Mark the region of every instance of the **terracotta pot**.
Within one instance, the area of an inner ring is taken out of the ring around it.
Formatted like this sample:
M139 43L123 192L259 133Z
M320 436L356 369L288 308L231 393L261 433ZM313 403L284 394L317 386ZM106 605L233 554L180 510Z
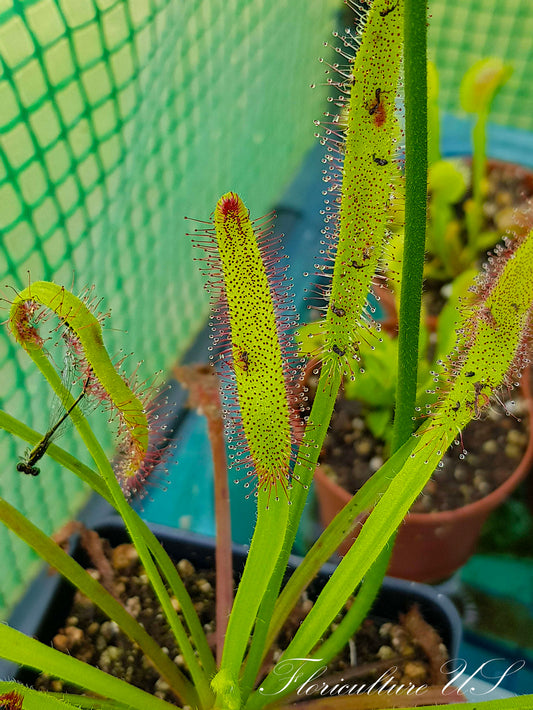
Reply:
M390 576L422 582L435 582L445 579L465 563L475 550L482 527L489 514L507 498L533 467L533 438L531 434L531 424L533 420L533 399L531 395L531 374L527 369L523 376L521 389L527 403L530 434L526 450L518 466L508 479L495 490L480 500L454 510L431 513L409 513L399 528L388 572ZM322 523L325 527L350 499L350 494L330 479L319 466L314 477ZM339 554L345 554L355 539L355 532L338 549Z

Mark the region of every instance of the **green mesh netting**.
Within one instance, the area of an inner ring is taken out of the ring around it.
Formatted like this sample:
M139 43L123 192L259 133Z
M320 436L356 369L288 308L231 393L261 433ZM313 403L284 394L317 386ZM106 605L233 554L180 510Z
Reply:
M439 101L442 108L460 114L459 93L458 88L465 70L479 59L492 56L500 58L513 66L514 71L512 77L495 98L490 117L492 122L511 127L533 130L533 83L531 79L533 68L533 6L530 0L429 0L429 52L439 71L440 89Z
M257 217L269 210L293 174L313 140L313 119L321 114L324 92L308 88L323 73L316 61L323 40L330 34L337 2L252 0L0 0L0 270L1 282L21 289L31 279L51 279L76 289L92 285L113 313L106 339L111 354L122 348L144 359L139 378L174 363L204 321L207 304L198 270L194 265L184 215L207 219L221 193L233 188L241 193ZM0 432L0 493L48 532L60 526L82 502L85 494L77 479L46 460L37 479L15 472L16 460L25 445ZM2 408L38 429L47 429L49 391L3 328L0 333L0 395ZM0 609L10 606L31 574L36 557L13 536L0 529ZM73 435L61 442L76 453L79 448Z

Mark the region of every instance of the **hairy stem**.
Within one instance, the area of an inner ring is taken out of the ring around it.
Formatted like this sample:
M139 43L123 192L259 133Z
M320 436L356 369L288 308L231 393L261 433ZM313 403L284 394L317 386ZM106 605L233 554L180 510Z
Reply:
M396 395L396 407L392 441L393 452L406 440L413 430L413 417L416 398L419 332L426 224L427 183L427 2L419 0L405 0L404 45L405 87L405 134L406 148L405 171L406 187L405 210L405 238L402 269L398 345L398 379Z

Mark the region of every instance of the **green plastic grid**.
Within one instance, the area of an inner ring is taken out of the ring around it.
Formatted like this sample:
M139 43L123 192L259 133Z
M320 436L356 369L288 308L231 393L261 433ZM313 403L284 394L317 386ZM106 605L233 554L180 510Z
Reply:
M280 195L313 141L313 119L320 115L326 90L309 90L309 84L320 79L322 71L316 60L322 43L332 29L337 0L292 0L289 11L283 2L236 0L23 0L0 0L0 282L21 289L29 279L51 279L79 290L91 284L113 315L105 339L111 354L123 349L145 359L138 370L141 379L159 369L166 370L187 346L207 314L207 303L198 269L192 263L193 256L184 216L207 219L221 193L230 189L239 190L257 217L266 212ZM17 474L14 466L25 445L0 433L0 494L49 532L59 527L82 503L87 493L77 480L46 460L37 479ZM1 407L37 429L46 430L49 392L3 327L0 333ZM0 530L0 607L5 615L35 568L35 556L11 534ZM80 448L73 433L61 442L78 455ZM9 301L13 292L7 287L3 296ZM106 422L96 421L101 433Z
M466 69L479 59L494 56L512 65L514 70L509 81L495 98L490 117L491 122L502 125L531 131L533 127L533 84L531 80L533 65L533 7L530 0L429 0L429 41L430 56L435 62L439 71L440 90L439 101L443 109L461 115L458 86Z

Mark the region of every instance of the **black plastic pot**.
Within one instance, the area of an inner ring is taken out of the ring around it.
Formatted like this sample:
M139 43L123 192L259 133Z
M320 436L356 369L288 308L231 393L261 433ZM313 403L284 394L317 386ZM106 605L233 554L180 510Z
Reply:
M450 600L427 585L396 579L386 578L372 609L371 616L379 622L397 619L398 614L407 612L413 603L417 603L424 619L437 630L446 646L451 658L457 657L461 636L461 624L457 611ZM69 612L74 591L71 585L57 575L46 577L45 571L32 585L10 619L9 624L48 644L63 624ZM162 526L150 526L171 557L177 560L187 558L198 568L208 568L214 565L214 542L212 538ZM97 532L114 546L129 541L125 528L116 518L111 518L97 526ZM327 581L336 566L328 564L324 566L310 589L311 593L317 594ZM234 568L239 572L243 569L248 549L243 546L234 546L233 551ZM16 666L2 662L0 666L0 679L13 678L17 670ZM294 556L289 561L290 569L295 569L302 559ZM86 563L83 553L77 548L74 554L81 563ZM29 681L23 671L16 677L25 682Z

